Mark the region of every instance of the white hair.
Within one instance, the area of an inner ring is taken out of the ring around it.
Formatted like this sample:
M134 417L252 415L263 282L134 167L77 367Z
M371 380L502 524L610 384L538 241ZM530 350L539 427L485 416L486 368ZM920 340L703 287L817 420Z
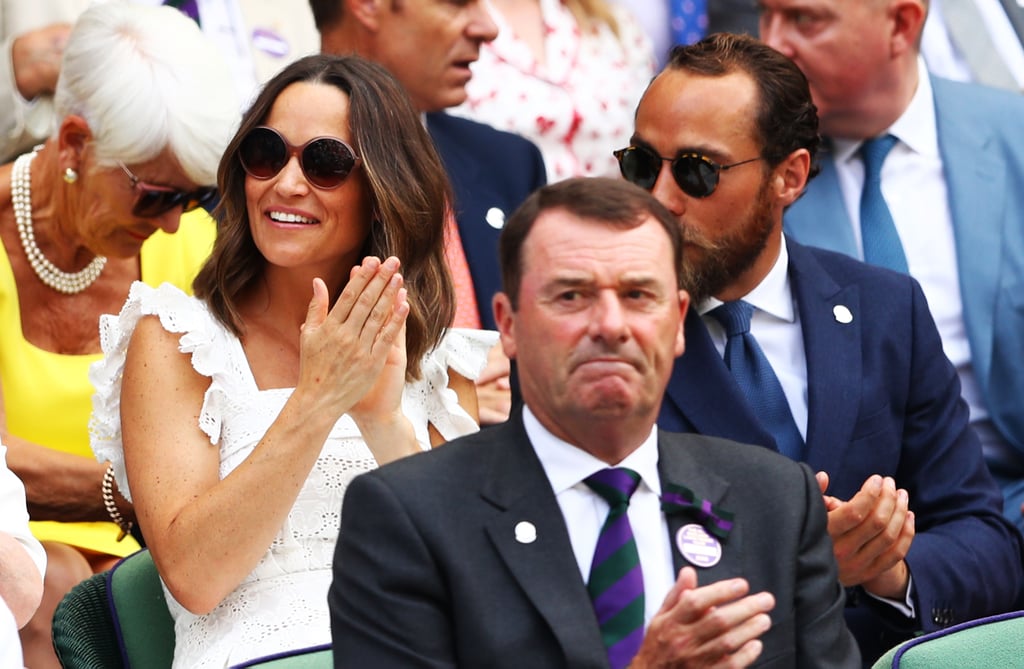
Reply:
M98 163L112 166L119 160L129 164L150 161L166 148L177 158L185 174L197 184L215 184L218 162L239 121L239 106L230 72L218 48L201 31L196 23L175 9L164 6L146 6L129 3L113 2L90 6L77 20L67 42L55 95L58 123L69 115L79 115L89 124Z

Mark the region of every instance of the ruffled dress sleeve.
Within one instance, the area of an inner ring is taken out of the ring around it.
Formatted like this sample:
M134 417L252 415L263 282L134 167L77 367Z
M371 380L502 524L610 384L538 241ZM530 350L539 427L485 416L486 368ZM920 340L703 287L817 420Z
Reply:
M446 441L480 430L477 423L458 402L457 393L448 387L450 369L471 380L477 379L487 363L488 352L497 343L499 335L496 331L457 328L447 330L440 343L424 357L421 363L421 379L407 385L403 398L403 411L412 421L419 443L426 447L430 444L427 424L433 425Z
M210 438L212 444L217 444L220 432L219 417L222 413L218 408L230 394L231 385L238 385L239 375L230 373L227 368L231 365L234 336L215 320L202 302L167 282L154 288L137 281L131 287L127 301L118 315L103 315L100 320L100 342L104 357L90 367L89 377L94 387L93 409L89 425L90 445L98 461L111 461L119 491L130 501L130 489L125 472L120 413L122 378L128 346L135 328L142 316L157 315L163 327L169 332L182 334L178 350L191 354L192 365L198 372L215 380L205 395L199 425Z

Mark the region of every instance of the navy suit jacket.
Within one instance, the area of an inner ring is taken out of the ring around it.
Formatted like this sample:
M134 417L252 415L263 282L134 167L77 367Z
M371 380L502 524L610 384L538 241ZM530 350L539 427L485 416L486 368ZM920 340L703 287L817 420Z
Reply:
M500 290L501 282L498 258L498 239L505 219L536 189L546 184L546 174L542 156L535 145L518 135L497 130L489 126L441 112L426 113L426 125L446 169L454 194L455 213L463 246L472 278L482 325L486 329L497 329L491 306L493 295Z
M974 368L990 417L1005 439L1018 450L1024 463L1024 244L1024 95L932 77L939 149L942 158L954 233L965 324ZM859 253L831 157L825 154L820 161L822 172L808 185L806 193L785 213L786 233L801 242L855 256Z
M405 458L355 479L347 489L329 596L336 668L361 667L531 669L607 669L608 663L593 608L571 546L563 515L517 411L508 422L451 442L435 450ZM698 573L699 585L739 576L749 579L752 592L767 590L775 594L776 604L757 667L858 667L860 653L841 616L844 598L826 529L824 508L810 470L769 451L706 437L659 432L659 472L662 481L689 486L697 495L735 514L735 527L723 543L721 562ZM515 528L525 520L536 528L535 541L521 541ZM673 514L668 517L670 535L694 518ZM673 550L676 571L685 564L677 549Z
M985 465L977 437L969 427L967 405L961 400L958 377L946 356L920 286L910 277L867 265L843 255L802 246L788 239L790 281L803 335L808 377L807 464L830 475L829 494L846 500L855 494L871 474L891 475L899 486L907 489L916 524L916 536L907 557L918 620L912 621L854 588L850 593L846 616L867 662L918 630L930 631L966 620L1012 609L1023 578L1021 536L1003 517L1001 495ZM664 429L692 431L775 448L774 439L759 425L709 336L700 316L691 308L685 322L686 352L676 362L657 423ZM854 317L848 324L838 321L832 309L843 304Z

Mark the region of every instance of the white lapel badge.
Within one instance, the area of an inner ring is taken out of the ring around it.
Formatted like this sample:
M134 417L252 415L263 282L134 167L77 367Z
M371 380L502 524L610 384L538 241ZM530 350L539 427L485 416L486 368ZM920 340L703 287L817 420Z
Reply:
M530 544L537 540L537 531L535 525L527 521L521 521L514 527L515 538L517 542L524 544Z
M837 305L833 307L833 314L836 321L842 324L850 324L853 320L853 315L849 308L844 305Z
M486 213L485 220L492 228L500 230L504 227L506 218L504 211L496 207L490 207Z

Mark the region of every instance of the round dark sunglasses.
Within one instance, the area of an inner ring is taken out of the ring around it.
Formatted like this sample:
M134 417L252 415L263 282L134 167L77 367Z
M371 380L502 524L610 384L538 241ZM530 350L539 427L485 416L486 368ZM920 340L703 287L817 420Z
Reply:
M653 190L661 169L662 162L670 162L670 170L676 183L683 192L695 198L702 198L710 196L718 185L720 172L762 159L757 157L730 164L722 165L699 153L685 153L673 158L663 157L645 147L631 146L612 152L618 161L622 176L627 180L649 191Z
M335 137L316 137L300 146L291 145L278 131L261 125L253 129L245 136L239 146L238 153L243 169L255 179L266 180L276 176L293 156L297 156L303 174L310 184L318 188L328 190L339 187L361 160L347 143Z
M118 164L128 177L132 188L138 192L138 196L132 210L133 215L143 218L157 218L177 207L182 207L183 213L202 207L209 210L217 200L217 187L210 186L200 187L193 191L188 192L166 186L151 184L144 182L132 172L124 163L119 161Z

